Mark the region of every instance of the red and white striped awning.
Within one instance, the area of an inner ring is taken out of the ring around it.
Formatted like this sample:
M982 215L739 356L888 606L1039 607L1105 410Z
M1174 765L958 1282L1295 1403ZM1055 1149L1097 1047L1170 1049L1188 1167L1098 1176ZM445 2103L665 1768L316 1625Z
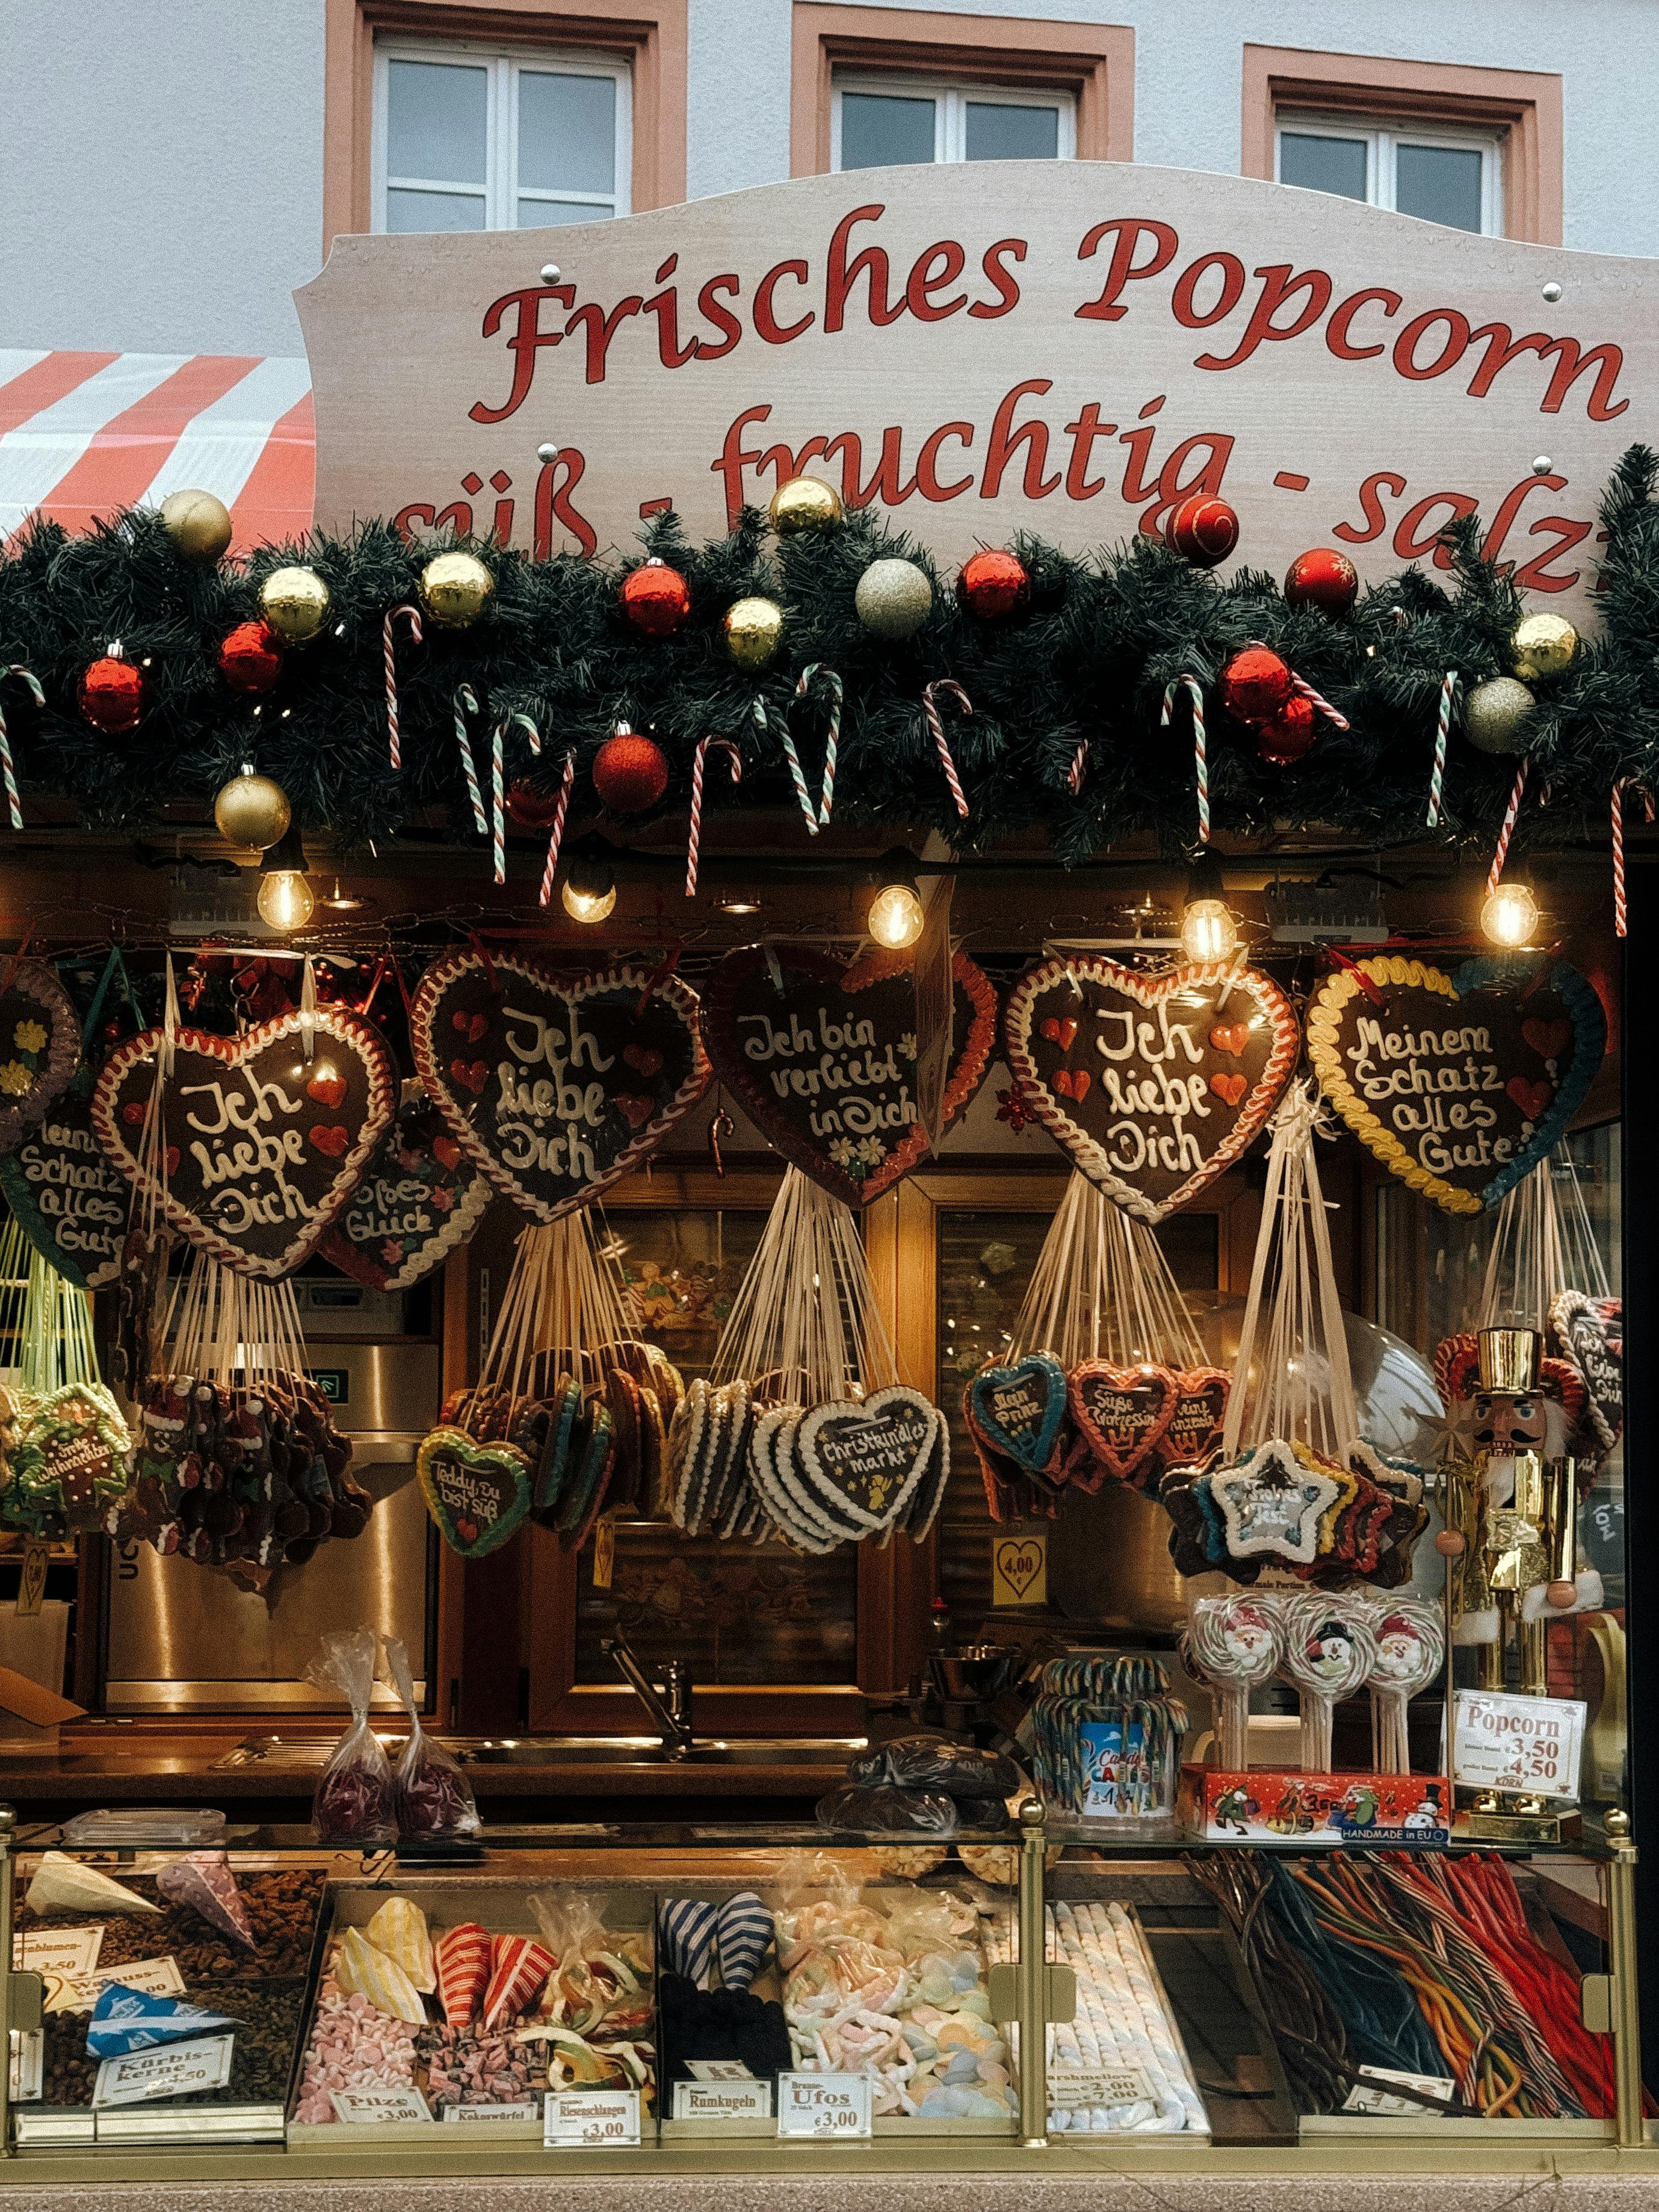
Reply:
M0 349L0 541L37 510L76 533L125 506L157 503L175 489L211 490L230 508L234 526L233 550L303 534L311 525L314 481L314 424L308 365L304 358Z

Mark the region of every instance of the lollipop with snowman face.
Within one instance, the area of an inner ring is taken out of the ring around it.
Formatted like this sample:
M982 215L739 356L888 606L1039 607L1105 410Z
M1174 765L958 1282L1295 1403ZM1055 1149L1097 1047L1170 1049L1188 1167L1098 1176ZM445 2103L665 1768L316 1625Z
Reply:
M1359 1606L1315 1592L1283 1598L1284 1653L1281 1673L1298 1690L1302 1719L1301 1764L1305 1771L1330 1771L1332 1723L1335 1703L1354 1693L1369 1680L1376 1662L1376 1641L1369 1620Z

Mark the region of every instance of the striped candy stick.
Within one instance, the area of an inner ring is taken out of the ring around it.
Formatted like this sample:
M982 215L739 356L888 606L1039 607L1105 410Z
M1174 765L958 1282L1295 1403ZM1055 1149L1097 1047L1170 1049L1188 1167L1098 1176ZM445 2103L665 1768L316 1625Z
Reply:
M1490 896L1498 887L1503 871L1527 780L1530 763L1529 755L1523 757L1511 794L1505 811L1486 884L1486 896Z
M1195 749L1195 776L1200 842L1206 844L1210 842L1211 826L1203 690L1197 679L1190 673L1184 673L1166 685L1160 715L1160 727L1167 728L1172 722L1176 699L1184 689L1191 701Z
M1449 736L1453 705L1461 680L1456 671L1447 671L1443 681L1438 709L1436 738L1426 826L1432 828L1440 826L1443 819L1443 787L1448 753Z
M489 835L489 825L483 805L475 759L466 725L466 714L479 713L476 698L470 686L463 682L453 696L454 727L475 827L481 836Z
M964 718L972 718L974 710L966 692L954 678L938 679L926 686L921 697L923 714L936 750L958 816L966 818L970 811L946 736L938 702L942 696L954 701Z
M812 801L793 738L785 718L781 724L781 739L796 795L808 834L815 836L820 825L818 812ZM763 737L769 733L771 726L764 702L757 696L753 704L752 714L757 733Z
M686 897L694 897L697 890L702 806L706 753L711 744L729 757L733 786L741 782L742 769L741 756L736 744L729 739L705 735L699 743L694 752L685 894Z
M831 819L844 696L843 684L837 672L818 664L806 665L797 683L796 697L806 697L815 679L820 678L829 690L831 701L825 760L817 819L820 826L826 826Z
M505 743L506 718L497 720L491 734L491 807L490 825L493 879L498 884L506 881L505 848Z
M422 641L422 626L418 609L406 602L388 611L383 623L383 646L390 764L394 771L401 770L401 743L399 708L395 663L394 623L399 616L408 618L411 641L418 645Z
M546 862L539 896L539 904L545 908L549 904L556 873L568 804L575 772L575 750L572 746L566 750L553 823L551 826Z
M1090 747L1088 739L1079 741L1068 772L1068 788L1072 796L1080 795L1084 782Z
M0 774L3 777L11 828L21 831L25 827L16 782L14 762L3 709L0 709ZM27 686L37 708L44 708L45 702L43 688L32 672L22 664L11 664L5 672Z
M1620 939L1627 935L1626 894L1625 875L1623 816L1624 793L1627 788L1640 795L1646 820L1650 823L1656 818L1653 795L1633 778L1621 776L1613 783L1611 796L1611 816L1615 933Z

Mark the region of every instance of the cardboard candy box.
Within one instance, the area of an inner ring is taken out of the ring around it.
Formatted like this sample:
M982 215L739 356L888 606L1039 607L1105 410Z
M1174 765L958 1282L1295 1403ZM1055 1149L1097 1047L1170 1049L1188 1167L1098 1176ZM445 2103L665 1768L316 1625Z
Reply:
M1233 1771L1190 1765L1183 1767L1178 1810L1185 1832L1208 1841L1277 1840L1384 1848L1443 1844L1448 1840L1450 1793L1443 1777L1365 1773L1312 1773L1268 1769Z

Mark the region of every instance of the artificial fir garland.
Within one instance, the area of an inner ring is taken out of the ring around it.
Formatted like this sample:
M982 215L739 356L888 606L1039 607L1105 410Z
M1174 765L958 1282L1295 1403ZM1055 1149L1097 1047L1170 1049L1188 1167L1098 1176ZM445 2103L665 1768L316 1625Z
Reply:
M1372 847L1423 840L1437 708L1449 670L1469 689L1512 668L1510 635L1525 609L1509 579L1481 559L1474 517L1447 532L1444 570L1412 568L1364 592L1346 616L1289 606L1272 578L1246 569L1223 584L1150 539L1081 558L1027 537L1015 542L1032 580L1028 608L1011 621L983 623L964 610L926 550L865 509L838 528L777 539L752 510L724 542L694 547L669 514L641 534L690 584L691 618L673 638L643 637L622 616L617 568L562 556L543 563L482 543L496 590L475 625L398 638L402 770L389 766L383 650L384 615L411 599L432 547L408 545L384 525L256 551L245 564L188 566L154 514L132 510L79 538L37 520L0 560L0 697L23 792L68 796L100 828L142 827L166 798L212 794L247 759L283 784L303 828L328 828L347 848L440 811L465 836L473 820L455 744L455 695L464 684L478 703L478 737L507 717L506 775L551 794L574 746L572 824L596 813L588 769L619 720L655 734L672 771L656 817L685 816L699 740L723 737L742 750L742 783L710 780L710 810L790 805L784 732L815 773L826 739L827 687L796 694L803 667L833 670L843 687L836 817L914 837L934 829L964 852L1037 828L1068 863L1147 830L1167 853L1192 848L1197 830L1187 714L1159 727L1166 686L1191 675L1211 697L1220 666L1249 641L1265 641L1346 717L1293 766L1275 767L1217 710L1211 714L1209 787L1215 831L1228 840L1315 823ZM1600 631L1539 697L1525 727L1536 789L1549 787L1551 836L1604 835L1613 787L1650 777L1659 742L1659 456L1632 447L1604 495ZM220 676L215 658L228 631L256 614L261 579L297 561L324 577L333 602L321 636L292 651L257 712ZM1439 839L1491 844L1514 782L1516 762L1476 752L1454 722ZM872 560L897 554L918 562L935 580L934 611L911 640L878 639L857 617L854 590ZM130 737L103 738L76 711L79 680L114 639L144 671L147 708ZM721 635L726 609L756 594L784 609L783 650L759 677L734 666ZM950 717L950 742L971 811L959 819L923 712L923 690L948 678L963 687L974 712ZM544 740L533 759L525 720ZM1517 838L1538 819L1530 799Z

